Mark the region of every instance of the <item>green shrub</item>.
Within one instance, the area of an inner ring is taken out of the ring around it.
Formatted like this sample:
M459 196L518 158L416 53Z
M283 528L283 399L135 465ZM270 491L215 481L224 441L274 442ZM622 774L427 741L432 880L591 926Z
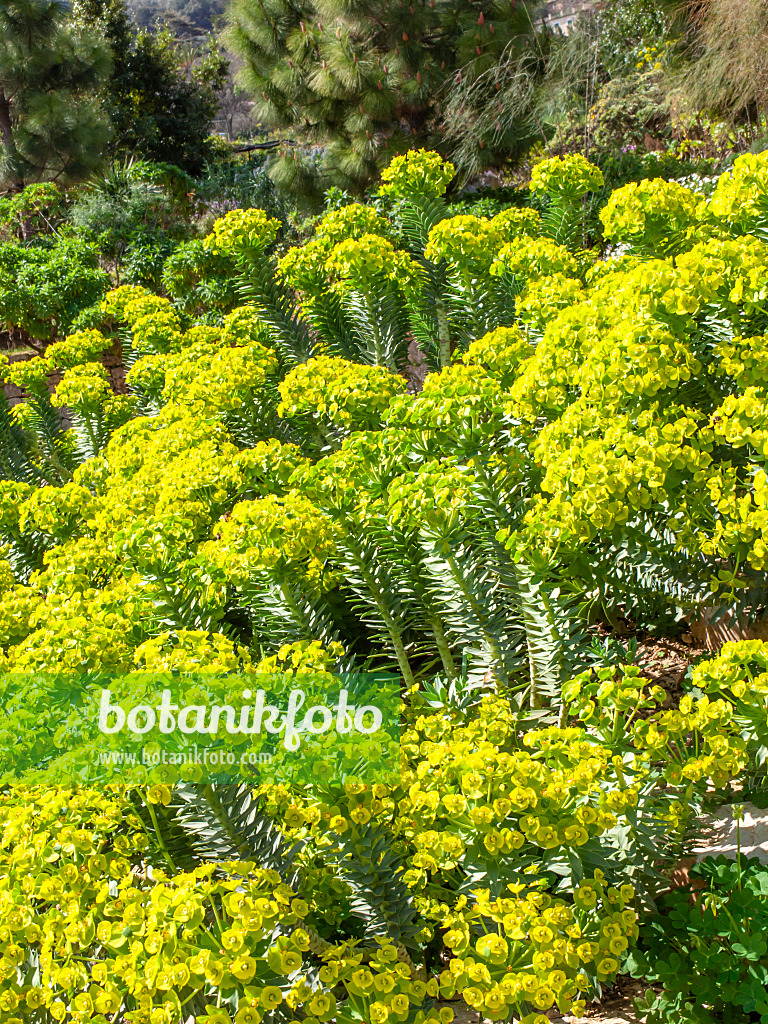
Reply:
M59 238L53 244L25 247L11 243L0 243L0 321L6 330L21 331L23 336L39 341L47 342L67 333L78 314L101 299L111 283L108 274L99 268L98 256L94 247L76 239Z
M133 161L114 165L102 175L93 178L77 192L70 207L68 218L81 235L97 245L103 256L121 263L127 251L135 244L143 245L149 240L161 245L185 237L201 206L194 196L194 181L174 165Z
M156 240L149 237L145 239L134 236L131 244L126 253L122 266L122 273L125 283L156 289L162 287L162 280L163 270L167 260L174 250L174 243L168 239Z
M18 241L22 241L39 233L44 234L52 233L60 224L63 214L64 196L58 186L52 183L45 183L28 186L14 195L0 199L0 224L5 232Z
M238 286L235 261L231 257L212 252L202 239L193 239L180 243L163 263L161 279L165 292L175 300L178 307L191 314L208 310L230 311L238 302ZM131 282L140 284L145 282Z

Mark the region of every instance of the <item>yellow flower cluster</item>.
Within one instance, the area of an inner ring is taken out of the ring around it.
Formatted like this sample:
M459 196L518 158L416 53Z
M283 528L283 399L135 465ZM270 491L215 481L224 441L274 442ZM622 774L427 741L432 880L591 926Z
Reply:
M598 190L604 183L602 172L581 154L570 154L564 157L555 157L542 160L534 166L531 176L530 188L534 193L547 194L555 198L575 202L588 192Z
M357 238L350 238L340 243L333 248L325 263L325 268L335 285L342 293L350 289L366 292L380 280L396 280L403 277L419 277L418 266L404 253L395 249L391 242L381 236L372 234L365 234Z
M274 241L280 228L280 222L273 218L269 218L262 209L237 209L231 211L214 223L211 234L205 239L205 245L213 253L251 256L263 251Z
M464 908L460 903L444 923L449 927L444 943L456 954L440 976L441 994L451 997L460 992L466 1004L490 1020L507 1020L516 1009L522 1021L536 1021L540 1013L555 1006L562 1013L582 1011L585 1004L580 995L614 975L627 948L638 934L635 911L627 906L634 898L633 886L626 884L617 889L604 884L605 876L599 871L574 889L572 905L543 892L541 883L512 883L507 886L510 894L491 899L487 891L476 892L474 906ZM480 921L489 930L473 941L471 925ZM520 1006L535 1008L533 1014L522 1016Z
M332 245L336 245L348 239L357 239L366 234L370 234L386 236L390 230L388 221L377 213L372 207L359 203L352 203L337 210L328 212L318 224L316 230L316 236L328 241Z
M404 154L396 156L382 172L381 178L384 183L379 190L385 194L389 193L398 196L436 197L443 195L448 185L455 175L455 167L449 162L442 159L437 153L421 150L411 150Z
M736 158L732 169L724 173L719 179L708 205L709 212L719 221L731 228L747 233L752 231L762 223L768 210L768 155L764 152L758 154L746 153Z
M236 504L227 518L217 525L217 539L209 542L205 549L211 558L225 570L229 580L246 582L252 572L261 568L280 568L289 573L309 574L322 571L323 562L334 550L332 524L314 504L301 495L290 492L283 498L269 496Z
M628 184L613 192L600 215L607 237L616 242L625 241L644 251L661 252L702 218L704 205L700 196L681 185L661 179L653 179Z
M312 359L290 371L278 387L282 402L278 407L279 414L285 416L308 413L346 430L364 429L371 430L381 426L381 418L395 396L405 391L405 381L385 368L377 366L363 366L338 358L323 357Z
M491 275L500 275L506 271L518 277L524 281L530 278L536 279L557 274L574 277L578 274L579 264L568 249L546 239L532 239L521 237L500 250L490 268Z
M469 215L461 215L447 218L441 221L430 230L424 254L426 259L437 262L442 259L461 268L473 268L477 271L487 272L504 240L502 232L494 221Z

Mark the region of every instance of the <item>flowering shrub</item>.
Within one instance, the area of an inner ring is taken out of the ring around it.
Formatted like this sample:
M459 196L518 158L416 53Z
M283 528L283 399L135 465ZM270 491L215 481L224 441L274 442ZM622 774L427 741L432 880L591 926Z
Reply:
M406 390L404 380L381 367L361 367L343 360L326 357L312 360L292 370L278 386L282 400L278 408L279 415L294 415L304 412L312 413L346 429L375 429L381 426L381 416L388 408L394 396Z
M734 232L747 233L764 230L768 214L768 155L764 152L759 154L744 154L736 159L732 169L720 177L708 205L708 209L715 218Z
M544 239L530 240L526 238L521 238L499 250L490 269L492 275L502 275L506 270L519 278L524 282L531 278L547 277L559 274L566 276L575 276L578 272L578 262L566 248Z
M121 1014L131 1022L180 1021L190 1012L201 1021L261 1021L278 1007L288 1019L404 1020L416 1009L419 1020L448 1023L452 1011L432 1006L435 996L455 997L493 1019L538 1023L547 1008L579 1012L589 994L611 981L638 933L633 877L638 868L634 832L655 822L659 837L688 812L693 791L704 792L712 778L701 766L702 742L724 735L725 707L702 717L700 726L678 726L633 670L605 670L573 680L565 695L576 725L529 730L521 744L512 703L487 695L472 714L430 709L416 693L406 714L400 781L297 790L261 785L263 811L242 822L238 816L251 798L236 787L202 790L170 778L145 790L100 792L28 788L3 796L0 852L7 897L0 905L0 926L8 930L0 1004L18 1016L42 1010L54 1020L79 1021ZM135 659L157 669L226 665L233 648L191 631L146 642ZM222 833L215 861L180 871L178 864L206 842L205 799L216 801L215 814L239 845L237 857ZM298 644L278 656L295 673L331 665L338 652ZM449 956L444 966L423 970L424 958L436 938ZM362 901L366 907L363 943L348 927ZM675 775L658 751L674 750L683 773ZM268 846L259 845L253 822L272 830ZM604 870L578 868L609 850ZM0 736L4 765L7 752L18 740L9 731ZM470 900L460 892L462 878L475 878ZM400 852L381 855L384 839Z
M231 260L248 301L195 324L194 310L131 285L110 292L93 313L93 325L51 346L45 355L2 367L26 398L8 418L0 490L0 643L9 704L26 714L40 672L227 671L337 674L370 665L396 669L404 683L400 782L276 786L223 790L168 775L153 787L66 795L55 787L55 730L0 735L0 762L9 786L0 803L0 928L7 929L0 1006L11 1020L174 1024L190 1015L205 1024L299 1019L448 1024L450 1011L433 1000L456 996L489 1019L541 1024L546 1010L574 1011L614 978L637 934L635 895L653 887L649 848L674 858L706 793L753 771L765 747L765 645L740 644L694 670L696 691L673 708L630 667L605 666L586 635L576 605L641 620L755 593L768 558L768 398L762 349L768 330L768 248L684 191L654 184L613 195L604 218L632 250L610 262L548 236L548 219L520 210L489 218L453 217L441 197L454 170L433 153L394 160L384 180L403 203L401 234L360 203L328 214L307 246L271 256L278 224L259 211L237 211L220 220L205 247ZM538 172L553 207L598 178L576 160ZM118 338L129 360L128 395L115 395L98 357ZM405 377L415 341L427 356L429 375ZM25 788L24 772L47 767L47 789ZM73 426L64 430L52 405L66 405ZM50 372L64 371L52 399Z
M460 639L472 636L506 679L516 678L516 641L509 641L503 612L496 623L471 609L503 598L506 558L549 572L567 568L606 604L655 600L647 575L605 575L612 553L643 544L663 517L667 533L650 556L658 560L663 599L695 603L713 592L743 588L764 564L764 383L759 354L767 292L765 244L753 236L690 238L677 257L636 254L607 265L536 234L544 227L522 210L489 218L442 217L425 233L419 258L384 237L384 219L367 207L356 204L328 214L311 243L284 256L278 266L259 256L253 301L227 315L220 327L187 324L172 303L135 286L115 290L102 304L102 329L72 335L43 358L12 366L5 372L38 402L14 417L36 439L39 471L63 483L73 471L97 487L105 525L134 508L139 519L183 511L172 498L168 459L179 459L179 475L198 456L199 416L215 418L207 437L214 495L231 453L278 436L317 462L315 471L290 479L296 465L289 457L283 488L311 500L345 540L326 569L328 580L355 579L407 679L415 674L408 652L433 644L443 669L453 674ZM649 246L647 211L682 238L701 213L699 199L664 182L614 193L605 213L606 223L631 221ZM399 493L406 473L432 480L461 480L460 501L426 533L416 514L394 541L390 493ZM81 418L57 450L61 467L48 467L40 410L47 400L47 373L57 365L68 370L58 394ZM115 327L127 332L136 355L127 381L135 394L116 403L98 369L86 365L105 348ZM444 369L430 377L418 401L405 396L400 370L412 337L422 339ZM258 211L236 211L220 221L213 238L244 231L244 215L262 253L277 227ZM209 529L238 491L233 479L216 501L190 497L188 507ZM442 165L436 156L414 154L393 165L392 180L412 164L433 177ZM731 334L705 340L716 309L735 326ZM147 480L139 489L121 479L123 459ZM369 552L358 547L370 530L390 538ZM114 538L100 526L92 537L95 546L114 551ZM695 580L675 565L676 551L697 568ZM299 306L289 306L279 280L299 290ZM491 593L480 582L481 562L466 568L482 549L482 572L491 574ZM77 458L98 451L98 461L76 469ZM649 204L640 221L635 206L641 192ZM398 594L394 615L381 594ZM139 409L158 415L125 423ZM153 478L152 459L163 465L163 479ZM25 572L43 569L33 557ZM174 438L168 453L155 445Z
M580 1010L585 1004L577 995L593 987L595 980L605 981L612 977L625 951L637 934L636 913L623 907L635 897L632 885L606 889L601 873L575 888L571 905L540 892L540 886L518 883L510 886L514 897L480 898L473 912L447 919L454 926L445 936L445 944L457 954L441 977L441 993L449 996L461 991L465 1002L491 1020L506 1020L516 1007L531 1005L545 1011L557 1003L559 1011ZM486 919L498 928L471 942L467 922ZM532 1024L549 1019L535 1011L520 1018Z

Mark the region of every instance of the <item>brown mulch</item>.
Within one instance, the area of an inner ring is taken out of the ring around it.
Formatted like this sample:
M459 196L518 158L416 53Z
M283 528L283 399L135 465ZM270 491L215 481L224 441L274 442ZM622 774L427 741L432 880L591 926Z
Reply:
M637 643L637 652L633 661L642 669L642 675L667 691L670 706L678 703L684 692L683 681L690 664L702 656L714 656L703 640L695 639L691 632L684 632L678 637L657 637L635 630L629 621L619 620L619 627L615 631L604 625L593 626L590 630L603 641L612 636L626 644L634 639Z
M637 664L643 669L643 674L668 693L671 703L677 704L684 693L682 683L689 666L696 658L709 653L706 647L696 643L689 632L676 639L651 637L646 637L638 642Z
M638 1018L634 1015L632 999L642 994L648 986L627 978L618 978L614 987L605 993L599 1004L588 1005L582 1017L577 1018L570 1015L562 1016L555 1010L549 1011L548 1015L553 1024L637 1024ZM477 1012L464 1003L463 998L444 1003L454 1011L454 1024L491 1024L479 1016Z

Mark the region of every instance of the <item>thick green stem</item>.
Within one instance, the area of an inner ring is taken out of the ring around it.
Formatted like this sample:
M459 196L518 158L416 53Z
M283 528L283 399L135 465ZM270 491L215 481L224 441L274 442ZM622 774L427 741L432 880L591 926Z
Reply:
M381 334L379 328L376 305L371 294L366 292L364 295L364 299L367 309L368 317L374 342L374 353L375 365L381 366L385 365L383 357L383 348Z
M311 628L305 614L296 600L290 588L287 583L280 581L277 585L284 603L294 621L309 639L318 639L312 635Z
M389 609L385 596L374 577L367 567L361 555L350 547L350 553L354 559L354 564L373 599L389 636L402 675L408 687L415 685L415 679L408 658L403 638L402 631L397 624Z
M451 646L448 641L439 618L434 618L431 614L429 617L429 627L432 631L437 649L446 676L453 682L458 678L454 656L451 652Z
M435 641L446 675L450 681L454 681L457 677L457 672L454 660L442 624L439 619L430 614L428 619Z
M177 872L177 868L169 851L167 848L161 832L159 822L153 805L147 798L144 803L152 820L158 845L168 865L173 872Z
M440 369L446 368L451 363L451 345L450 330L445 303L442 297L438 297L436 301L436 310L438 329L439 355L439 361Z
M488 645L491 655L495 662L502 682L507 683L507 676L502 667L502 653L500 647L488 628L488 616L481 606L476 602L455 557L447 554L446 561L451 571L453 578L470 607L480 627L483 637Z

